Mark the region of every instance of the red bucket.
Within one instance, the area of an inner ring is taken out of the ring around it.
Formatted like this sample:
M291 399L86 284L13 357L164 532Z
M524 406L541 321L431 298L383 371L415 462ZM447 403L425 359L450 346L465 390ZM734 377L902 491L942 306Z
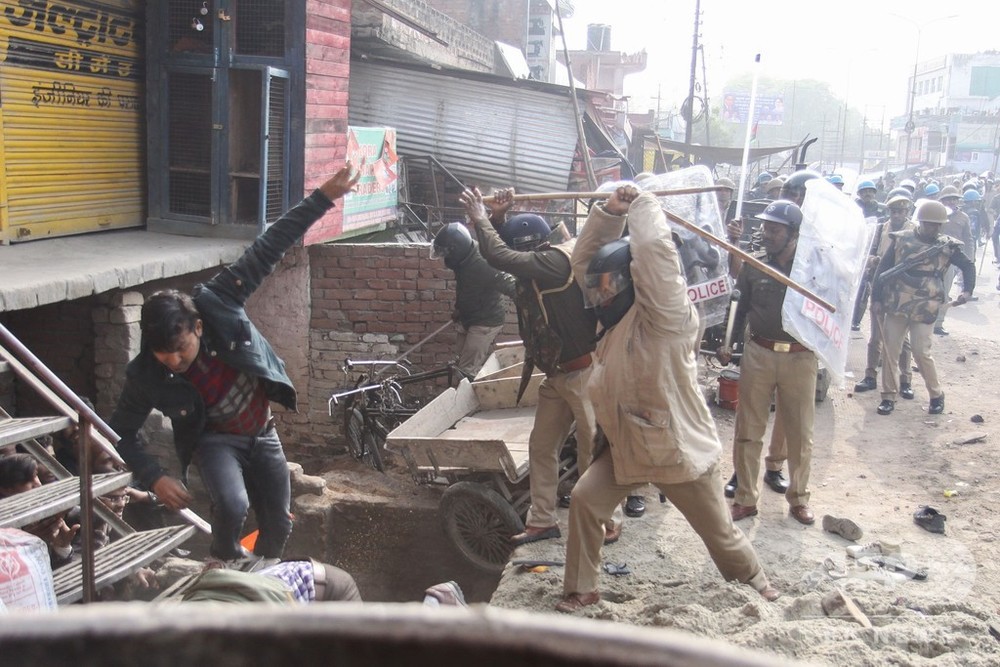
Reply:
M721 371L718 378L717 405L723 409L736 410L738 405L740 372L738 370L726 369Z

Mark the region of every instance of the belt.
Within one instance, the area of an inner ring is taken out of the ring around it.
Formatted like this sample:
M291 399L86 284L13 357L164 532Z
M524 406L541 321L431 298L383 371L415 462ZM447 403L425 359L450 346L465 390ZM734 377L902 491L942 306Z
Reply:
M560 373L568 373L584 369L590 366L592 362L592 356L589 352L576 358L557 364L556 371Z
M773 340L756 335L752 335L751 338L754 342L763 347L772 351L785 353L792 352L799 352L810 351L807 347L798 342L778 341Z

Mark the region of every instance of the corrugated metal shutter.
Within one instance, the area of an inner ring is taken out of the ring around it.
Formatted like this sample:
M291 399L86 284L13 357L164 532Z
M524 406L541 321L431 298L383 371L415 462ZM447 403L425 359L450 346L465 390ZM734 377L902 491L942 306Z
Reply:
M0 44L5 48L0 79L3 172L0 187L0 241L19 241L105 229L137 226L143 223L145 168L143 156L143 51L141 34L143 3L127 0L52 3L0 0Z
M461 78L451 73L423 71L355 61L351 63L349 98L349 124L356 126L385 126L397 128L397 151L404 155L430 154L434 156L463 180L483 186L513 186L520 192L562 191L566 189L578 136L569 93L549 93L518 87L516 83L500 80L493 82Z

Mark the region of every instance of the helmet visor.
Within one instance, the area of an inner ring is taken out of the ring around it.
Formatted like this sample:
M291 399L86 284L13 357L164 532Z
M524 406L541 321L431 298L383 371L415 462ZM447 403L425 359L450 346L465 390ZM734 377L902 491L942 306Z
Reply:
M627 288L631 283L630 277L625 269L618 269L614 271L601 273L588 273L585 277L583 294L586 308L593 308L605 304Z
M548 238L548 243L551 245L560 245L570 240L571 236L564 222L561 222L553 228Z
M450 252L450 246L446 245L437 245L432 243L430 247L429 256L432 260L447 258Z

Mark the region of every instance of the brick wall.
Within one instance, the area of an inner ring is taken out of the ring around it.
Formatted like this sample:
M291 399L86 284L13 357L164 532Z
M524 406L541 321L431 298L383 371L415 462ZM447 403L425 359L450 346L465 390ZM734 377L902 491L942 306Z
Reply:
M438 260L430 260L426 244L332 244L309 247L312 313L309 325L309 354L310 374L307 404L302 391L300 411L307 410L312 435L293 444L288 440L289 458L303 463L307 469L329 457L332 448L342 444L342 420L337 412L332 420L327 413L327 403L331 393L345 386L345 378L340 368L346 357L393 359L450 320L454 299L454 275ZM447 328L408 357L416 369L427 370L447 364L454 357L455 331ZM498 340L518 339L516 320L511 306L505 328ZM440 391L444 385L426 388L429 395Z
M3 323L23 344L75 392L93 398L96 391L94 380L94 355L91 310L94 304L94 297L87 297L3 314ZM13 406L18 416L27 416L53 414L49 404L32 389L20 381L14 381Z
M305 82L306 90L306 104L304 134L305 149L304 160L305 189L307 194L343 166L346 153L346 138L348 111L348 89L350 65L351 0L308 0L306 10ZM306 245L337 237L342 231L341 207L336 207L310 229L305 238Z

